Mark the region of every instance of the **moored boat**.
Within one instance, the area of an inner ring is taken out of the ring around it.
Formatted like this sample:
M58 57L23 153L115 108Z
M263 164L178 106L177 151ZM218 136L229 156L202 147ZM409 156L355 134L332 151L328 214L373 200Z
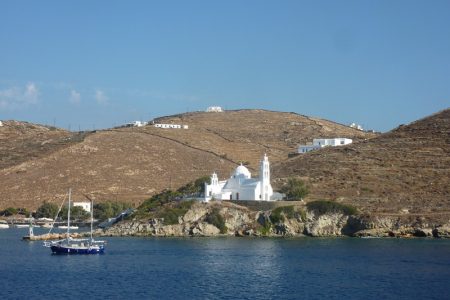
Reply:
M70 228L66 225L62 225L57 227L60 229L68 229L68 228L72 230L75 230L80 228L77 226L70 226Z
M106 241L98 241L94 240L92 234L93 228L93 206L91 202L91 219L90 238L85 238L79 239L70 237L70 229L72 228L70 225L70 211L71 193L71 189L69 189L69 199L68 212L67 231L66 238L60 240L54 241L45 241L44 244L45 247L49 247L54 254L99 254L104 253Z
M0 229L8 229L9 227L8 223L4 220L0 220Z
M29 228L30 225L26 224L15 224L14 226L17 228Z

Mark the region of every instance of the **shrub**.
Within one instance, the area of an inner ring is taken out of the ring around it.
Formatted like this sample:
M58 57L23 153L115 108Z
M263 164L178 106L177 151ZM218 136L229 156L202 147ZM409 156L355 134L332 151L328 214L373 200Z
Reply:
M205 183L211 184L210 183L210 177L208 176L202 176L194 181L189 183L182 187L176 191L184 196L189 196L198 195L205 192Z
M19 212L18 211L16 208L10 207L8 208L7 208L0 213L4 216L10 216L15 215Z
M295 217L296 213L294 206L282 206L277 208L276 208L271 212L270 217L271 222L275 224L275 223L284 222L286 217L289 219Z
M342 213L345 215L353 215L357 213L357 209L353 206L332 201L322 200L318 200L320 201L314 201L307 203L306 207L307 205L308 210L313 211L317 214L321 215L329 213Z
M57 205L52 203L44 202L37 210L35 216L36 214L36 218L55 218L56 215L58 211L58 207Z
M280 189L281 193L287 194L286 195L286 199L289 200L296 200L301 199L305 197L309 194L309 190L308 188L302 180L296 178L290 177L292 178L289 178L287 183Z
M70 214L71 212L71 220L85 220L89 218L90 216L90 214L81 207L79 206L72 206L71 209ZM60 215L63 220L67 220L68 214L68 209L67 207L63 207L61 212Z
M167 208L160 212L161 213L157 216L160 218L162 218L164 219L163 223L165 224L163 225L169 225L178 224L179 215L180 216L185 214L181 214L179 210L177 209Z
M166 190L154 196L153 196L149 199L145 200L138 208L137 214L140 215L145 215L149 213L150 212L158 210L156 209L160 207L161 207L165 204L171 202L180 197L180 193L176 191Z
M270 234L271 230L271 225L268 221L264 226L262 226L259 230L261 234L262 235L266 236Z
M206 222L213 225L219 229L222 234L226 233L228 229L227 228L225 224L225 220L224 219L220 213L220 211L218 208L214 208L210 213L208 213L205 219Z
M153 211L153 216L158 218L162 218L164 219L163 224L165 225L169 225L178 224L179 217L183 217L186 213L191 207L194 202L195 201L182 201L161 207L159 207L154 213Z
M111 218L116 216L123 211L131 207L132 206L128 203L119 202L115 202L105 201L107 202L98 203L94 204L94 218L95 218L101 221Z
M30 215L30 212L25 208L18 208L17 211L17 213L21 215L28 216Z

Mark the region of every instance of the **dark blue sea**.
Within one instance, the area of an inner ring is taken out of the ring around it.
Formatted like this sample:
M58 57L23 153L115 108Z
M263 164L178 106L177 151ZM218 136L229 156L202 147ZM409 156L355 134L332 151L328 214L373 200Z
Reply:
M77 256L52 255L49 248L44 248L41 242L28 242L20 240L26 229L0 229L0 299L222 299L450 299L450 240L424 239L408 239L307 238L285 239L263 238L107 238L108 243L105 255Z

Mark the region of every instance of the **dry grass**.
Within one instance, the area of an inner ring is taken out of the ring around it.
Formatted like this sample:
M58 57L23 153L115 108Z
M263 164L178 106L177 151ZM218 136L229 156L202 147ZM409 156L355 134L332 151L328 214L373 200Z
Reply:
M259 110L244 110L219 113L191 113L161 118L158 122L190 125L188 130L161 129L150 126L139 128L127 128L99 131L76 139L77 134L16 121L15 129L0 127L0 149L2 156L2 164L0 168L0 209L10 206L34 209L45 200L59 204L69 187L73 188L75 200L84 200L84 194L94 197L96 201L126 201L137 205L151 196L167 188L175 189L199 177L217 171L221 178L227 178L238 162L246 163L255 176L258 171L259 161L264 153L268 154L272 163L281 162L287 159L289 153L295 151L299 143L310 142L313 137L326 137L343 136L360 140L374 136L336 123L291 113L284 113Z
M280 179L280 183L290 176L298 176L308 181L311 188L309 199L331 199L352 204L365 211L392 213L398 212L421 213L426 212L431 213L443 211L450 211L450 110L448 109L439 113L369 140L342 147L324 149L293 158L279 164L274 169L274 176Z

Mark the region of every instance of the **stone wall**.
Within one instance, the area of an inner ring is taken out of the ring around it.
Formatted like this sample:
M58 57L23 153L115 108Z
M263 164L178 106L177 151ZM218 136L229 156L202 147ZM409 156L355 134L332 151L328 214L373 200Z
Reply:
M305 204L304 202L300 201L266 201L244 200L223 200L223 202L225 202L232 203L237 205L246 207L249 209L253 211L265 211L272 210L275 208L282 206L304 206Z

